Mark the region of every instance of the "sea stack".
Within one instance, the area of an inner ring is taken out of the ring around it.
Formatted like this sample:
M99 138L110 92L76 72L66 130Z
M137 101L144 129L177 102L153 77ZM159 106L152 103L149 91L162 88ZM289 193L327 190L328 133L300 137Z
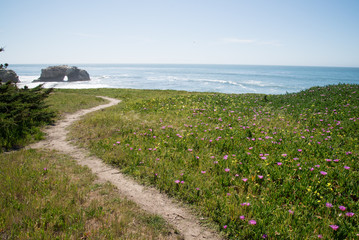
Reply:
M61 65L57 66L51 66L41 70L41 75L39 79L33 81L36 82L64 82L65 77L68 79L66 80L70 82L77 81L86 81L90 80L90 77L87 71L78 68L74 66L70 67L66 65Z
M18 75L12 70L4 69L0 69L0 81L4 83L5 82L12 82L16 83L20 82L19 79Z

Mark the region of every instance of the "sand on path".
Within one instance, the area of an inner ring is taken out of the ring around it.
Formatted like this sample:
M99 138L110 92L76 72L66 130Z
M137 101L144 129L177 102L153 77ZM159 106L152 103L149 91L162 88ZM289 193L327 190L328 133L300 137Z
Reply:
M120 193L136 203L143 209L151 213L162 216L165 220L179 230L185 239L222 239L215 231L208 229L200 224L200 220L195 216L191 214L189 210L169 198L165 195L161 193L156 189L144 186L139 184L130 178L124 175L116 169L106 164L100 159L94 156L90 156L87 150L72 145L66 138L68 131L66 128L83 116L91 112L100 110L118 104L121 100L100 96L110 103L101 105L88 109L81 110L73 114L69 114L52 126L48 127L45 131L48 137L44 140L29 146L31 148L42 148L60 151L73 157L80 165L87 166L91 169L93 173L97 175L100 181L108 181L117 187Z

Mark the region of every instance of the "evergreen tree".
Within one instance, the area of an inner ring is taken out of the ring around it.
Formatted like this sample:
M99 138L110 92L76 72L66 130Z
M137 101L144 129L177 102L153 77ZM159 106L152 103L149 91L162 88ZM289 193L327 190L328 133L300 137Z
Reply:
M44 89L42 84L34 88L30 89L25 86L24 88L18 88L17 83L9 82L3 83L0 78L0 152L5 149L9 149L25 142L25 139L31 138L31 135L38 133L39 131L38 127L43 125L52 123L55 116L55 112L51 111L46 104L45 100L54 89ZM9 64L0 64L0 69L6 68ZM0 47L0 51L1 53L4 49Z

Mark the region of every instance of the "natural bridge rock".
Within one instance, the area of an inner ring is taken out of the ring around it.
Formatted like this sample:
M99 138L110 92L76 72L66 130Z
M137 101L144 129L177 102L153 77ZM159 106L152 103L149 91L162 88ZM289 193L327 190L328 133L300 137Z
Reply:
M87 71L78 68L74 66L70 67L66 65L62 65L58 66L51 66L47 68L41 70L41 75L39 79L33 81L40 82L63 82L66 76L69 82L70 81L86 81L90 80L90 77Z

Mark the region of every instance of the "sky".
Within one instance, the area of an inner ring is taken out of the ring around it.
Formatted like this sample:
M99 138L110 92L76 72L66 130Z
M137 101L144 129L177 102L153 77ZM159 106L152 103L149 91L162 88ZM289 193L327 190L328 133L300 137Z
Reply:
M177 0L103 0L99 1L81 0L0 0L1 11L0 18L0 46L6 49L0 55L0 63L19 64L65 64L88 63L158 63L181 64L226 64L271 65L324 66L359 67L359 0Z

